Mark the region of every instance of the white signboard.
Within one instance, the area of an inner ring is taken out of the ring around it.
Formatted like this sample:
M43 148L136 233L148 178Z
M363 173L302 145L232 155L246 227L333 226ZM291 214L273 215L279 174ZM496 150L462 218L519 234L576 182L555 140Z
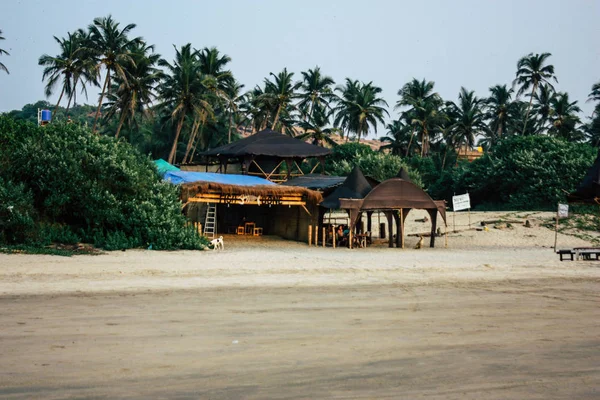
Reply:
M461 195L453 196L452 200L453 202L453 211L458 211L462 210L469 209L471 208L470 203L470 198L468 193Z
M568 204L560 204L559 202L558 207L558 217L560 218L564 218L568 217Z

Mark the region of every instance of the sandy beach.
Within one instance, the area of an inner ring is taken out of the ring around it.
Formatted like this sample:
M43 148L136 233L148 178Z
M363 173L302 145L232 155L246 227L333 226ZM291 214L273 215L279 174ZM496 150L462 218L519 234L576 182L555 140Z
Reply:
M225 237L225 250L160 252L141 250L116 251L94 256L63 257L0 253L0 398L13 399L115 398L298 399L335 398L370 399L426 398L439 399L591 399L600 397L600 295L600 261L561 261L553 251L554 231L543 226L552 217L552 213L471 213L470 229L467 212L456 214L457 232L452 232L452 214L449 218L448 248L444 248L444 236L437 239L436 248L412 249L419 237L409 235L405 249L389 249L383 241L365 249L330 249L268 237ZM558 248L590 246L584 235L558 235ZM430 225L416 221L422 215L410 213L406 229L408 235L427 232ZM509 220L482 231L480 221Z

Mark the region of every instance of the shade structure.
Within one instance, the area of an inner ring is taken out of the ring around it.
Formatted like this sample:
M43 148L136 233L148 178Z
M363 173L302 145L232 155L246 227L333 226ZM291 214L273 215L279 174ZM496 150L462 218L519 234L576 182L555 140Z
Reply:
M297 176L305 175L300 166L305 158L318 158L322 173L324 173L325 156L331 153L329 149L307 143L299 139L294 138L269 129L266 129L241 140L201 153L202 156L217 158L220 164L219 172L226 173L229 160L233 159L241 164L243 173L260 176L275 182L283 182ZM316 165L311 172L315 171Z
M320 203L320 206L329 209L340 209L340 198L355 199L362 199L373 189L358 166L355 166L344 182Z
M586 175L577 188L576 191L568 195L568 201L572 203L600 203L600 148L599 150L596 159L592 166L589 169Z
M393 178L385 181L378 185L362 199L339 198L340 208L348 210L350 215L351 227L354 227L359 216L364 211L383 211L388 219L388 224L390 227L395 218L399 233L396 236L396 244L399 245L404 242L403 233L403 227L407 214L413 209L423 209L427 210L431 217L431 235L430 246L434 248L436 230L437 214L440 213L445 223L446 223L445 201L435 201L424 191L413 183L409 181L399 178ZM393 247L392 235L390 235L390 247Z
M294 138L269 129L266 129L241 140L203 152L201 155L222 157L237 158L247 156L263 156L283 158L302 158L326 156L332 152L329 149L307 143L299 139Z

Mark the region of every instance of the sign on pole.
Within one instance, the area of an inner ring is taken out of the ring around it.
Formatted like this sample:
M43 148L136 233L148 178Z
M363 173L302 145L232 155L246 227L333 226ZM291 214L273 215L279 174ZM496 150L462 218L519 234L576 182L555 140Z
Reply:
M568 204L564 204L558 203L557 213L555 227L555 234L554 251L556 252L557 247L558 231L559 219L562 218L567 218L568 216Z
M458 211L468 209L470 209L470 198L468 193L466 194L453 196L452 198L453 204L453 211Z
M560 204L559 202L558 207L558 217L561 218L567 218L568 216L568 204Z

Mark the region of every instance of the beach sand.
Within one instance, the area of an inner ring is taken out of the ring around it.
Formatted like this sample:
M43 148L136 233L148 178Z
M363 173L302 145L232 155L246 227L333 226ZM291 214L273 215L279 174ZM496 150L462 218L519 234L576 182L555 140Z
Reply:
M387 241L365 249L325 248L268 237L225 237L225 250L160 252L137 250L111 252L95 256L62 257L16 254L0 256L0 399L120 398L295 399L349 398L358 399L430 398L435 399L591 399L600 397L600 261L561 261L553 251L554 231L541 225L549 222L552 213L471 213L471 230L466 212L456 214L456 233L449 214L448 248L444 248L444 236L437 238L436 248L412 249L419 237L408 235L405 249L387 248ZM411 213L407 221L406 234L428 233L430 224L414 221L426 214ZM590 241L559 233L558 248L590 246ZM512 220L510 229L503 224L479 232L480 220ZM529 218L532 228L522 225Z

